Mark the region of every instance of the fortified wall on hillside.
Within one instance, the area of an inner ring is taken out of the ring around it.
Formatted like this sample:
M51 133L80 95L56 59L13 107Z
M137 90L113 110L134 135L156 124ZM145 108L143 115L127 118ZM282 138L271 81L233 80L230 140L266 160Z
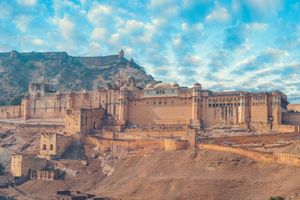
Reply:
M46 82L29 84L29 90L19 106L8 106L0 107L0 119L21 119L25 120L32 119L64 119L78 117L78 122L67 123L70 131L76 126L80 126L89 125L89 129L98 128L105 126L121 131L128 127L143 127L161 125L180 125L189 126L199 129L221 124L231 126L237 126L250 129L263 131L278 130L283 128L287 129L282 123L289 124L290 117L287 113L288 111L287 107L288 103L286 95L279 91L267 92L244 92L240 91L232 92L214 92L209 90L203 89L199 83L195 83L192 87L182 87L175 83L171 84L167 83L149 84L144 88L137 88L133 77L129 77L120 88L109 88L92 91L68 92L62 93L50 90L50 85ZM292 116L291 124L296 125L300 123ZM289 126L289 129L297 130L297 127ZM97 111L91 109L102 109Z

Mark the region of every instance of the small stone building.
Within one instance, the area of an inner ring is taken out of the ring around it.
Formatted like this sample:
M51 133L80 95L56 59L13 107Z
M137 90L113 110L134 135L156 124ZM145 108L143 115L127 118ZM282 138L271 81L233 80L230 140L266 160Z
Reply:
M70 135L78 133L88 133L95 129L99 129L101 125L101 120L103 119L105 111L101 108L83 108L75 110L68 109L64 119L65 128L65 132Z
M47 165L47 160L43 158L40 158L35 155L23 154L13 154L11 157L11 172L12 176L16 177L20 177L27 176L29 175L31 171L44 169Z
M43 133L41 134L40 143L40 152L39 157L48 159L48 160L56 158L58 158L64 153L65 149L69 147L72 143L73 141L72 137L61 134L53 133Z
M36 170L38 171L33 171L30 178L33 179L47 181L53 181L58 179L59 175L59 170Z

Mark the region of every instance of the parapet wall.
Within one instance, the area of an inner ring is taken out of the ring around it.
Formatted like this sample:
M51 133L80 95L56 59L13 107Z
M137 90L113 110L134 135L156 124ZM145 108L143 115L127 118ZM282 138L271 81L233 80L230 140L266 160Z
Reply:
M299 132L300 130L300 126L298 125L293 125L281 124L277 124L279 125L275 125L274 128L276 130L281 133L292 133Z
M201 149L206 149L219 151L232 153L241 155L260 162L274 163L285 164L289 165L300 166L300 155L289 154L285 153L271 153L261 152L250 150L225 146L216 145L212 144L200 144L199 147Z
M83 142L97 146L101 151L111 151L115 153L124 154L150 153L151 152L159 150L176 150L187 149L189 146L189 142L186 140L164 139L154 139L150 140L144 139L122 139L124 140L118 139L102 139L94 137L86 137Z
M10 119L21 118L23 115L23 113L20 105L16 106L1 106L0 109L0 119Z
M295 112L291 113L284 113L283 116L283 122L287 123L288 124L300 125L300 112Z
M147 137L160 138L162 137L167 138L180 138L188 136L187 131L188 130L139 130L129 129L127 130L126 131L126 135L136 136L145 137L143 138Z

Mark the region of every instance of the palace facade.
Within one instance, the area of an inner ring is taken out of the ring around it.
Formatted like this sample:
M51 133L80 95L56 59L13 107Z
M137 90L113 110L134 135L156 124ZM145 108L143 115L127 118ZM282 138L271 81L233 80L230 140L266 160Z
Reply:
M283 122L283 116L287 111L288 100L286 95L280 91L266 92L247 92L243 91L225 92L215 92L202 88L201 84L195 83L191 88L179 86L177 83L172 84L166 83L149 84L144 88L140 88L136 87L134 78L129 77L119 89L101 89L93 91L67 92L63 93L51 91L49 83L31 83L29 86L29 91L23 99L21 105L17 106L8 106L0 107L0 118L4 119L21 118L25 120L32 119L64 119L72 113L85 113L86 119L79 117L78 123L82 125L90 123L89 128L101 128L101 126L114 126L121 130L128 126L167 125L186 125L197 128L204 128L216 125L236 126L262 130L277 130ZM87 109L95 109L89 113ZM285 124L289 120L285 118ZM98 108L102 110L94 111ZM69 127L71 131L73 127Z

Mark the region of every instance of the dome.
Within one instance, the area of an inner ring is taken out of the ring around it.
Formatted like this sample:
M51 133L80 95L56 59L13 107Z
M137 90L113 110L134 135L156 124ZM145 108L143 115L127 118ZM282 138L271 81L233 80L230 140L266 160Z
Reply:
M200 83L196 82L198 83L194 83L193 86L194 87L200 87L201 88L202 87Z
M172 85L168 83L159 83L155 85L154 88L154 89L161 88L168 88L172 87Z
M145 88L150 89L148 88L153 88L154 86L154 84L149 83L151 84L147 84Z
M85 89L81 92L83 93L87 93L87 91Z
M59 90L55 93L58 95L60 95L61 94Z

